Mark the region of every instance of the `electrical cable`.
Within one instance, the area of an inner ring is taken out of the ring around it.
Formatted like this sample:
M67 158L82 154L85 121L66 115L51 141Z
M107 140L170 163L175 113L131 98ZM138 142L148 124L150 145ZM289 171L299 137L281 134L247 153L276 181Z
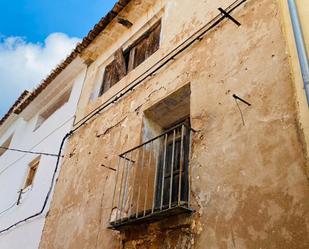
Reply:
M14 207L17 203L18 202L14 202L14 203L9 206L9 207L4 210L0 212L0 216L4 213L8 211Z
M239 110L243 125L244 126L245 126L245 122L243 114L241 109L238 103L237 99L234 99L238 108L238 110Z
M50 153L43 152L39 152L24 150L17 149L5 147L4 146L0 146L0 149L11 151L12 151L28 154L43 155L48 156L52 156L56 157L59 155ZM62 155L61 157L63 157Z
M67 139L72 135L80 128L84 125L93 117L97 115L104 109L115 102L122 97L132 90L138 85L169 62L174 60L175 56L177 55L192 45L196 40L200 40L206 33L215 27L223 20L227 17L225 15L219 14L202 28L196 32L184 42L170 53L159 61L163 63L154 70L142 79L134 83L134 81L129 85L114 95L109 99L97 108L96 108L76 123L77 124L82 123L73 129L63 137L59 150L56 165L53 174L50 187L45 199L43 206L40 211L24 219L19 221L0 231L0 235L5 232L16 226L33 218L42 214L43 213L52 190L54 182L59 165L62 150L66 139ZM228 13L230 13L248 0L235 0L225 11ZM189 39L193 37L200 32L213 22L213 24L187 44L186 43ZM125 89L130 86L130 88L121 93L121 91ZM182 44L186 44L183 48L179 49ZM169 55L173 56L164 61ZM171 53L176 50L176 54ZM150 71L150 67L145 73Z

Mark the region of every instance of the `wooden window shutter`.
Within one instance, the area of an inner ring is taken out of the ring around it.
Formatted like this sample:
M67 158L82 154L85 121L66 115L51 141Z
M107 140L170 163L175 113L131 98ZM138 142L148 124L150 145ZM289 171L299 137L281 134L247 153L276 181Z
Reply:
M146 53L148 45L148 37L147 37L142 40L141 40L139 44L136 45L135 49L134 64L134 68L135 68L139 65L144 61L146 60Z
M160 42L161 24L159 23L153 30L150 34L148 40L148 44L146 54L147 59L149 57L159 49Z
M108 90L108 89L114 85L119 81L127 74L126 63L123 53L123 49L118 49L120 50L117 50L114 56L115 58L110 64L106 66L104 73L102 85L100 92L100 96Z
M161 26L161 22L159 22L149 31L143 37L132 50L134 49L134 59L133 68L137 67L139 65L159 49L160 41Z
M116 51L115 56L115 69L117 76L117 81L113 82L112 86L113 85L120 80L125 76L126 76L127 72L126 62L124 56L123 50L121 49L120 49Z
M108 90L111 86L113 72L114 64L114 60L113 62L106 66L105 69L103 79L102 86L100 92L100 96Z

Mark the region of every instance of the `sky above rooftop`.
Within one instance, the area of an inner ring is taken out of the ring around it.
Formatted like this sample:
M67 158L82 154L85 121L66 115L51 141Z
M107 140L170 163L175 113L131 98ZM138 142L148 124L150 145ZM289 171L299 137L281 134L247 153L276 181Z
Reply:
M88 32L113 6L118 1L114 0L52 0L0 0L1 9L3 10L0 16L0 117L2 117L22 92L26 89L30 91L39 84L42 79L48 75L50 71L66 57L75 46Z

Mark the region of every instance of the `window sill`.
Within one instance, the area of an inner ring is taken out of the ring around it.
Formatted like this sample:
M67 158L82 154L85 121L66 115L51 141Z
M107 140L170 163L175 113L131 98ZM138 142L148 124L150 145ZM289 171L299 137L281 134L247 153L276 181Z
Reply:
M164 219L169 218L169 217L181 214L190 214L194 212L194 210L189 207L187 207L187 203L183 202L182 205L174 207L167 209L159 210L155 210L152 214L151 209L147 211L145 216L136 218L133 214L130 218L120 219L116 221L110 222L109 229L117 230L121 230L126 228L127 227L141 224L145 224L155 222Z

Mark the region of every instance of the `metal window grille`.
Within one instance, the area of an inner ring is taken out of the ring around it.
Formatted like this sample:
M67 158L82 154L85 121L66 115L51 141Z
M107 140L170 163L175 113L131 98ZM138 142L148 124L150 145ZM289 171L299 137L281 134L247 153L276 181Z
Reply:
M166 216L192 211L190 207L190 167L189 163L192 129L183 123L170 129L158 136L120 155L112 203L112 210L110 220L110 227L116 229L128 225L154 221Z

